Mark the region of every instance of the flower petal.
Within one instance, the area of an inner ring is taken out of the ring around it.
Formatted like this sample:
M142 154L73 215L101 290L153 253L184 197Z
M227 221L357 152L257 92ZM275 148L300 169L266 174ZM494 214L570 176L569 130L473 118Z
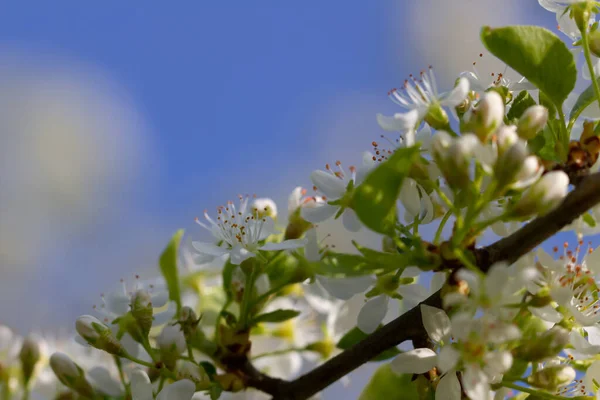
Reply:
M194 241L193 240L192 245L199 253L215 256L219 256L223 255L227 253L227 249L221 247L211 243L206 243Z
M502 295L510 276L508 268L506 263L497 263L492 265L486 277L484 282L486 293L491 299L501 299Z
M412 216L416 216L420 214L420 209L421 205L419 192L417 188L417 182L410 178L405 178L402 184L399 196L400 201L404 207Z
M377 114L377 121L381 128L387 131L399 132L403 132L410 129L414 128L419 119L419 112L416 110L412 110L406 113L397 113L391 117L385 116L381 114Z
M319 223L324 221L334 216L338 208L338 207L327 204L322 203L313 207L303 207L301 210L301 214L302 218L309 222L315 223Z
M600 346L595 346L589 343L579 332L575 331L571 331L569 335L571 344L575 349L579 353L590 356L600 353Z
M535 307L529 307L529 310L532 314L545 321L556 323L560 322L563 318L563 315L555 309L550 305L545 305L547 306L537 308Z
M347 300L356 294L366 291L372 284L374 280L371 276L363 276L359 277L337 278L317 277L317 280L329 294L339 299Z
M375 331L381 323L387 313L389 300L389 297L385 295L379 295L366 302L359 313L357 320L357 325L359 329L365 333L369 334Z
M131 388L131 392L133 400L153 400L153 396L152 387L150 380L148 376L143 370L139 369L135 369L131 374L130 379Z
M304 254L306 259L310 261L320 261L321 257L319 250L319 246L317 237L316 228L312 228L307 231L305 235L307 240Z
M425 373L435 367L437 363L437 355L433 350L426 348L419 348L405 352L395 357L390 364L392 371L398 374L412 373L419 374Z
M456 85L452 91L446 95L446 96L440 103L441 105L451 107L455 107L462 103L465 99L469 91L469 80L463 77L460 77Z
M97 389L103 393L108 395L117 397L123 395L124 391L122 386L120 382L113 378L108 371L108 370L103 367L95 367L87 371L87 376L91 384Z
M234 265L238 265L240 264L247 259L255 256L255 254L247 249L241 245L235 245L231 251L230 254L230 259L232 264Z
M342 222L345 228L350 232L357 232L361 229L362 225L357 216L354 210L346 207L342 215Z
M480 368L473 366L467 366L462 377L462 387L470 399L484 400L490 398L490 388L488 379L484 372Z
M320 170L316 170L311 173L310 178L312 182L317 188L323 194L333 200L341 197L345 194L346 190L346 183L341 179L331 173Z
M451 329L451 325L450 320L446 313L441 309L423 304L420 307L423 324L430 338L436 343L440 343L449 337Z
M461 394L462 392L460 383L457 377L456 373L452 372L445 375L441 378L436 389L435 396L435 400L459 400L462 398Z
M160 392L156 398L156 400L190 400L194 394L196 386L192 381L187 379L183 379L173 383L166 387Z
M438 361L437 365L443 374L444 373L448 372L454 369L460 359L460 353L450 345L446 345L441 348L438 358Z

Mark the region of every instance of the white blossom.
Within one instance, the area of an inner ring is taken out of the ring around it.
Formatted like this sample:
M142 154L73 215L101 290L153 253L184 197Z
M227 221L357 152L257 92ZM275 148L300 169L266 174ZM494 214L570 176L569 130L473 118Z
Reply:
M240 204L238 209L232 201L218 208L216 221L211 218L206 210L204 216L208 224L202 222L196 217L196 223L209 230L218 243L192 242L193 247L200 253L215 256L229 255L232 264L237 265L249 258L256 256L256 252L260 250L269 251L295 249L304 246L305 240L299 239L285 240L279 243L270 242L261 245L260 243L272 233L267 225L267 216L260 217L258 210L248 209L248 197L240 196Z

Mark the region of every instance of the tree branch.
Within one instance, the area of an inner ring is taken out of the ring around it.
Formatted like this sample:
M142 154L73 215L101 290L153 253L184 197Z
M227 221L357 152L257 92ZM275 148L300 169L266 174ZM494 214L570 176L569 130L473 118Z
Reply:
M248 384L272 395L274 400L305 400L317 393L384 351L407 340L418 339L427 333L423 327L419 305L394 320L355 345L334 357L325 363L304 375L290 382L271 378L259 372L252 366L248 366ZM489 246L474 251L479 267L485 271L496 262L504 261L512 263L552 236L592 207L600 202L600 172L584 177L578 184L577 188L570 193L559 207L546 215L534 220L513 234ZM422 303L441 308L441 296L439 290Z

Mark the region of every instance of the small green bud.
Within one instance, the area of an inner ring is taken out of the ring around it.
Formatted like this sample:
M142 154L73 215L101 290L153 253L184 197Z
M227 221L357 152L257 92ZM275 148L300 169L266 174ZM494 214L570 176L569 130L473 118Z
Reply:
M530 385L542 389L553 391L560 387L568 384L574 380L576 376L575 370L571 367L567 365L555 365L546 367L529 376L527 380Z
M591 15L591 6L593 6L590 2L582 0L581 2L573 4L569 6L568 11L570 16L575 22L578 28L582 32L588 29L588 25Z
M554 327L535 338L519 346L516 350L517 357L523 359L533 362L540 361L557 355L566 347L569 342L569 330L559 326L554 326Z
M61 383L78 393L85 398L94 398L95 394L93 389L89 382L86 380L84 371L67 356L66 354L57 352L52 355L50 359L50 365L53 371Z
M33 374L36 365L40 359L40 347L38 342L33 336L29 336L24 339L20 352L19 357L21 362L23 377L25 384L27 384L31 378Z
M425 114L424 120L428 125L437 130L448 129L449 125L449 120L448 116L446 112L439 103L433 103L429 108L426 115Z
M306 348L307 350L316 352L324 359L328 359L331 355L335 349L335 344L330 340L324 340L309 344Z
M188 339L196 336L198 325L202 317L199 318L192 308L185 306L182 307L180 312L178 321L185 336Z
M92 346L99 349L118 356L124 356L127 354L123 346L115 337L110 329L96 318L89 315L80 316L76 321L76 331Z
M145 290L137 290L131 298L131 313L140 329L140 332L143 337L147 338L151 329L153 320L153 309L150 294Z

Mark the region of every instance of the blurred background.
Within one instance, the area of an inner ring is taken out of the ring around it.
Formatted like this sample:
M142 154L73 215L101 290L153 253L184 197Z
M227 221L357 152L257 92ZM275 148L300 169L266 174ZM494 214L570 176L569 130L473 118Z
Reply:
M346 165L360 163L360 156L380 134L374 114L398 111L385 94L411 74L433 64L441 88L450 89L459 71L468 70L476 59L481 73L501 72L504 66L487 56L480 60L479 28L483 25L540 24L556 30L555 16L539 7L536 0L400 0L371 2L335 1L314 3L274 2L229 3L217 2L139 3L70 1L3 4L0 19L0 322L21 331L71 329L76 316L90 311L101 292L133 274L152 275L157 272L157 257L173 232L183 226L195 238L207 237L193 221L195 216L243 192L275 199L284 214L288 193L297 185L310 186L309 173L339 159ZM358 389L367 377L358 376ZM349 243L347 237L330 240Z

